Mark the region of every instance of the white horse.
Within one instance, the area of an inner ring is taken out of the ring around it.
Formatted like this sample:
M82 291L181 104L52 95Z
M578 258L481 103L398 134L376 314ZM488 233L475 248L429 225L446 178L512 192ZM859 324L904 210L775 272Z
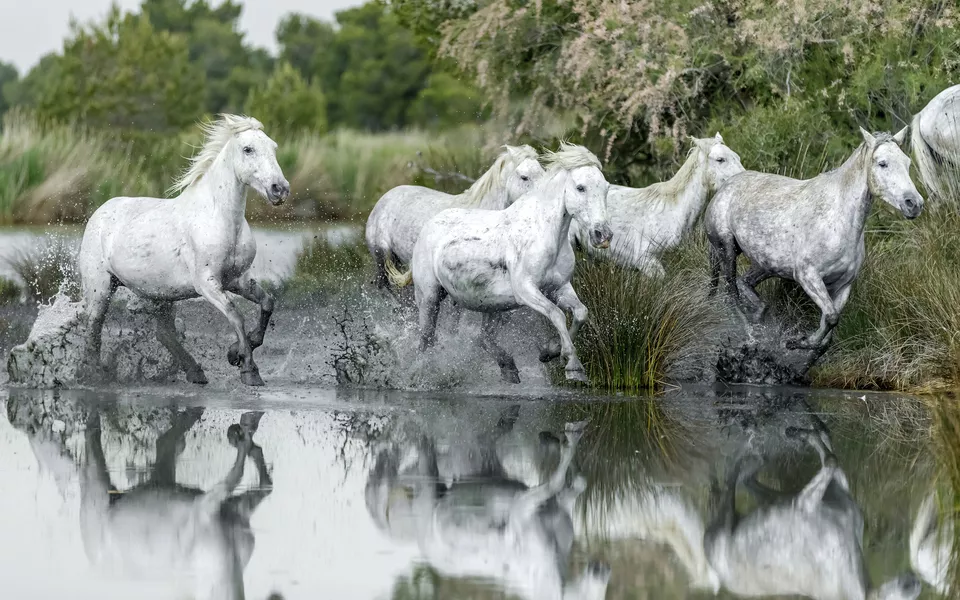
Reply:
M527 306L548 318L560 336L560 348L547 348L540 360L548 360L560 353L566 360L566 376L568 380L587 381L583 368L572 342L588 313L571 286L574 264L574 253L568 237L571 220L576 220L589 231L590 243L598 247L609 247L611 232L606 220L606 196L609 185L603 176L598 158L582 146L562 144L560 151L547 153L548 170L536 188L502 211L451 209L441 212L425 225L415 246L411 269L396 283L414 282L421 332L421 352L434 344L439 304L448 294L460 307L484 313L480 343L495 356L505 381L519 383L519 376L513 358L497 345L494 337L497 313ZM573 312L573 321L568 333L564 309Z
M952 181L949 174L952 169L955 178L960 167L960 85L955 85L940 92L918 113L913 117L911 125L911 149L921 178L927 191L928 195L942 201L952 201L955 205L960 199L960 181Z
M241 367L241 381L247 385L263 385L251 351L261 345L275 302L248 273L256 253L256 243L245 218L246 186L250 186L273 205L280 205L289 194L289 185L276 161L276 143L263 132L261 122L249 117L222 115L218 121L202 126L207 139L199 153L191 159L191 166L172 187L181 194L172 199L117 197L106 202L93 213L85 229L78 260L78 266L86 311L90 351L99 363L102 328L111 296L119 285L125 286L137 295L158 303L157 336L185 372L189 382L204 384L207 380L202 369L181 345L174 329L174 301L202 296L227 317L238 338L227 353L230 364ZM260 306L259 327L248 336L241 315L228 293L238 294Z
M752 320L759 321L766 308L754 289L761 282L773 276L795 280L822 311L819 329L807 337L789 340L786 348L814 349L814 357L825 348L862 266L865 255L865 224L875 197L896 208L908 219L918 217L924 202L909 176L910 160L901 148L907 132L906 127L895 135L880 133L872 135L861 128L864 143L839 168L806 180L749 171L733 176L717 193L705 212L705 226L711 243L712 293L718 288L720 273L724 273L730 295L739 304L744 296L749 306L741 306ZM752 261L749 271L737 279L737 257L742 252Z
M410 262L415 244L423 226L428 220L443 210L457 207L502 210L531 189L544 172L535 150L528 145L507 146L490 168L463 193L452 195L421 186L406 185L395 187L382 196L369 215L366 226L366 243L375 260L377 269L376 282L379 288L388 288L389 274L398 272L397 263L406 264Z
M565 432L568 444L561 449L559 464L545 483L530 488L518 481L505 476L492 447L487 448L485 454L493 459L475 473L461 471L463 478L446 487L440 480L437 452L432 441L426 437L421 441L415 468L404 473L397 473L397 463L389 459L386 465L378 459L367 486L367 508L378 526L395 537L416 542L426 562L437 571L448 576L491 579L503 585L506 592L530 600L603 600L610 577L609 565L593 560L578 577L567 577L567 565L575 538L571 516L577 497L585 490L586 482L578 477L567 487L565 479L586 423L566 423Z
M652 277L662 277L665 273L659 258L663 253L678 246L683 236L691 230L706 202L728 178L744 171L739 156L723 143L722 136L718 133L712 138L691 138L693 145L684 164L670 180L639 188L611 185L607 199L608 222L613 233L613 241L609 250L596 249L587 243L588 233L574 221L570 230L571 241L585 248L590 254L608 256L621 265L635 268Z
M800 596L818 600L915 600L922 589L916 576L907 572L875 588L870 583L863 553L863 516L850 493L847 477L838 465L828 436L824 430L791 428L787 431L803 438L818 451L822 468L799 493L761 506L746 515L737 515L736 494L742 459L737 461L728 478L720 512L706 532L704 546L708 560L725 588L734 594L745 597ZM751 480L750 491L758 494L769 489L755 480L757 467L746 476ZM770 497L781 497L781 492L770 490Z

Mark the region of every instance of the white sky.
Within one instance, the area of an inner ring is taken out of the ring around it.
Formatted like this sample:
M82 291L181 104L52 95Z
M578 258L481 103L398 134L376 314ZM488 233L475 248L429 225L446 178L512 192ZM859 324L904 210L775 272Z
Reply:
M113 1L126 10L136 9L141 2L137 0L0 0L0 13L2 20L0 27L0 60L13 63L22 75L46 53L59 50L67 33L71 15L85 22L104 16ZM246 40L255 45L275 50L274 30L281 17L290 12L298 12L312 15L325 20L332 20L336 11L361 4L363 0L242 0L244 10L241 19L241 27L247 33ZM220 0L212 0L211 4L218 5Z

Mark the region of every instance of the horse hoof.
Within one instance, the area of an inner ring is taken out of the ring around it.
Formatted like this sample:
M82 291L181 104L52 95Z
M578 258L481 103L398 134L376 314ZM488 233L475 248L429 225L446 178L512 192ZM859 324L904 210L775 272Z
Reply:
M208 380L202 370L198 370L196 371L187 371L185 375L188 382L193 384L204 385L208 384Z
M515 384L519 384L520 380L518 370L514 369L501 369L501 376L503 381L507 383Z
M263 386L264 382L259 374L256 370L251 371L241 372L241 381L244 385L251 386Z
M227 357L228 363L232 366L236 367L240 366L242 361L239 350L239 344L235 341L229 348L227 353Z
M583 370L567 370L565 372L566 380L581 383L589 385L590 381Z

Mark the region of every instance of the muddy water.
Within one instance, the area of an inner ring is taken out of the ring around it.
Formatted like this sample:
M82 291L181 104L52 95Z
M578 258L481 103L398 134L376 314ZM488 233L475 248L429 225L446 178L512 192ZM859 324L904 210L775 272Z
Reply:
M703 551L704 531L725 518L731 472L758 473L736 484L736 509L743 521L772 502L749 492L752 488L798 493L821 468L816 447L795 432L815 428L831 441L836 460L848 479L850 496L863 517L863 556L870 582L879 584L910 568L907 542L912 520L939 467L930 450L930 422L924 407L908 398L768 388L684 388L656 398L608 398L523 386L510 395L352 391L286 383L261 392L152 386L109 392L7 390L0 422L0 533L0 578L6 598L167 598L189 584L188 572L230 551L248 559L241 573L246 597L374 599L560 598L559 585L568 587L568 598L713 598L719 577ZM185 521L171 538L159 534L183 508L227 478L240 450L248 452L240 482L209 520ZM521 498L560 472L553 495L533 510L523 510ZM780 551L796 573L820 568L811 557L781 541ZM116 563L94 566L106 539L132 544ZM720 597L735 597L752 582L743 573L720 581ZM218 543L201 543L211 531L231 532ZM810 532L795 528L777 539L799 539ZM197 540L195 553L169 540ZM129 563L141 558L139 574ZM923 597L936 597L925 583Z

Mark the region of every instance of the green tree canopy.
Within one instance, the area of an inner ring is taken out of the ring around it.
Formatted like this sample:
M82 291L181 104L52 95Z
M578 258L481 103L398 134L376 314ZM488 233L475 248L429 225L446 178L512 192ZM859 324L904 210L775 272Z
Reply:
M279 64L269 79L260 86L252 89L246 103L246 113L263 122L269 136L294 133L301 130L307 130L323 133L326 129L326 103L324 95L316 83L308 84L294 67L285 62Z
M64 44L63 54L55 59L56 64L43 67L48 75L36 82L36 107L40 116L63 120L79 120L89 125L160 132L177 131L196 120L203 108L204 74L190 60L187 40L180 34L157 31L146 16L121 13L115 5L104 23L84 27L73 23L71 34Z
M13 65L0 60L0 117L10 108L12 103L10 99L10 95L15 93L15 87L19 81L19 73Z

